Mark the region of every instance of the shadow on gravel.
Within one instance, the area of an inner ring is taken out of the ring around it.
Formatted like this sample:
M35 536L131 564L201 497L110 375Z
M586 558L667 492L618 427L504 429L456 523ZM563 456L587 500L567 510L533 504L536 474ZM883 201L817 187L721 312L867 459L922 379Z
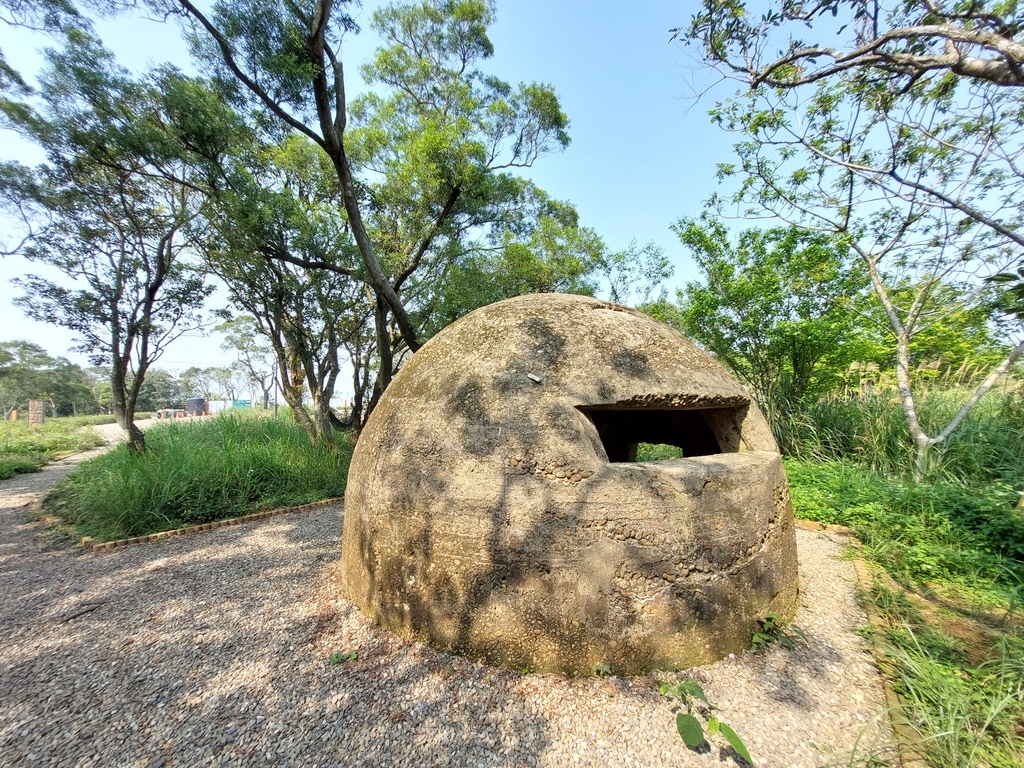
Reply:
M0 649L0 689L6 692L0 705L0 750L6 764L80 764L93 754L117 755L116 765L188 764L222 758L252 765L441 765L455 755L463 764L524 765L545 749L545 719L529 710L524 699L496 695L494 686L480 684L485 671L476 665L397 638L370 625L330 582L340 554L341 510L329 508L86 557L72 551L40 552L29 547L3 553L0 564L6 595L0 599L6 642ZM357 658L331 664L332 653L354 651ZM517 674L500 672L514 683Z

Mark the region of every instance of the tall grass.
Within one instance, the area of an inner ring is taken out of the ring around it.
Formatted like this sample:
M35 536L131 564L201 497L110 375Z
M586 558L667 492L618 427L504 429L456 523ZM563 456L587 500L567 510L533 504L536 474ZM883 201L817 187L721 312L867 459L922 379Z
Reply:
M1024 753L1024 639L1018 634L1006 634L990 650L990 658L977 665L970 664L960 641L933 629L904 595L876 579L871 596L885 624L883 629L887 671L895 680L895 686L908 705L903 713L921 734L920 748L931 764L943 768L973 768L978 765L999 768L1018 768Z
M44 499L44 508L72 524L84 535L106 540L134 536L237 516L268 508L297 505L343 494L352 446L341 436L334 446L313 446L299 426L285 420L226 414L212 420L184 423L176 422L155 426L147 432L148 451L139 457L131 454L125 445L83 464Z
M806 460L846 460L884 474L905 475L911 473L915 449L900 403L892 394L875 394L850 398L829 398L805 406L787 418L784 443L787 454ZM959 482L974 487L995 483L1007 483L1019 486L1024 480L1024 395L1015 391L993 391L986 395L945 443L935 448L929 478ZM917 399L921 423L929 434L935 435L948 423L970 393L965 388L925 390Z

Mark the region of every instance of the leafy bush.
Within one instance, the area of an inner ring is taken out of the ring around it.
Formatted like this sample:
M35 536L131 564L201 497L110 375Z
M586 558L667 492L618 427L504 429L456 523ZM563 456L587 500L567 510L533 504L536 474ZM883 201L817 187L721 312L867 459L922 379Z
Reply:
M334 446L312 446L299 426L284 420L227 414L200 422L170 422L152 427L147 433L148 452L134 457L124 445L83 464L44 499L45 509L76 526L81 533L103 540L135 536L242 515L265 509L296 505L343 495L352 445L342 436Z

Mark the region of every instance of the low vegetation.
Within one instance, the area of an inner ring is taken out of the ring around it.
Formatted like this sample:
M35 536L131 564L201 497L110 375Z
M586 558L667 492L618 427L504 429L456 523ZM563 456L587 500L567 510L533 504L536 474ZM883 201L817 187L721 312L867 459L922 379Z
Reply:
M786 464L797 517L848 526L863 544L862 555L877 568L875 581L866 598L873 606L882 626L870 628L885 656L884 668L904 702L903 714L919 735L917 747L930 765L945 768L976 766L1019 766L1024 749L1024 511L1017 505L1024 482L1022 399L1018 393L990 394L951 441L925 481L915 481L893 402L882 396L818 402L803 415L821 428L807 432ZM926 411L943 411L957 394L937 391L926 402Z
M342 436L333 445L313 446L302 429L289 420L230 414L199 422L158 424L147 432L148 453L135 456L124 446L83 464L44 499L44 509L76 527L82 534L105 540L136 536L243 515L262 510L302 504L340 496L344 491L352 445Z
M19 473L33 472L49 461L102 445L104 441L96 432L88 428L91 424L102 423L96 419L108 419L112 421L112 417L66 417L46 420L43 424L30 426L27 421L0 421L0 479L7 479Z

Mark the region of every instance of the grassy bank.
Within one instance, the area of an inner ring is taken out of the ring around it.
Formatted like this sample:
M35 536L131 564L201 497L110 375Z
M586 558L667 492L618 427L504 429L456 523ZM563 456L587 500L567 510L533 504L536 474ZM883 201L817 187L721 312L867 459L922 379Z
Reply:
M335 447L313 447L301 429L287 420L225 414L217 418L198 422L160 424L146 431L147 454L133 457L124 446L83 464L44 499L44 508L77 528L84 535L106 540L135 536L242 515L265 509L296 505L343 495L352 445L340 437Z
M881 640L887 659L886 670L907 703L906 716L921 734L920 748L931 765L943 768L1020 766L1024 750L1024 517L1016 506L1016 487L1004 481L970 486L952 478L920 483L879 474L867 468L843 462L806 462L790 459L785 462L797 517L850 526L863 544L863 556L881 569L868 596L884 621Z
M62 417L47 419L43 424L30 426L26 420L0 422L0 479L6 479L18 473L33 472L49 461L104 444L104 440L88 427L98 423L106 423L97 419L107 419L112 421L114 417Z

